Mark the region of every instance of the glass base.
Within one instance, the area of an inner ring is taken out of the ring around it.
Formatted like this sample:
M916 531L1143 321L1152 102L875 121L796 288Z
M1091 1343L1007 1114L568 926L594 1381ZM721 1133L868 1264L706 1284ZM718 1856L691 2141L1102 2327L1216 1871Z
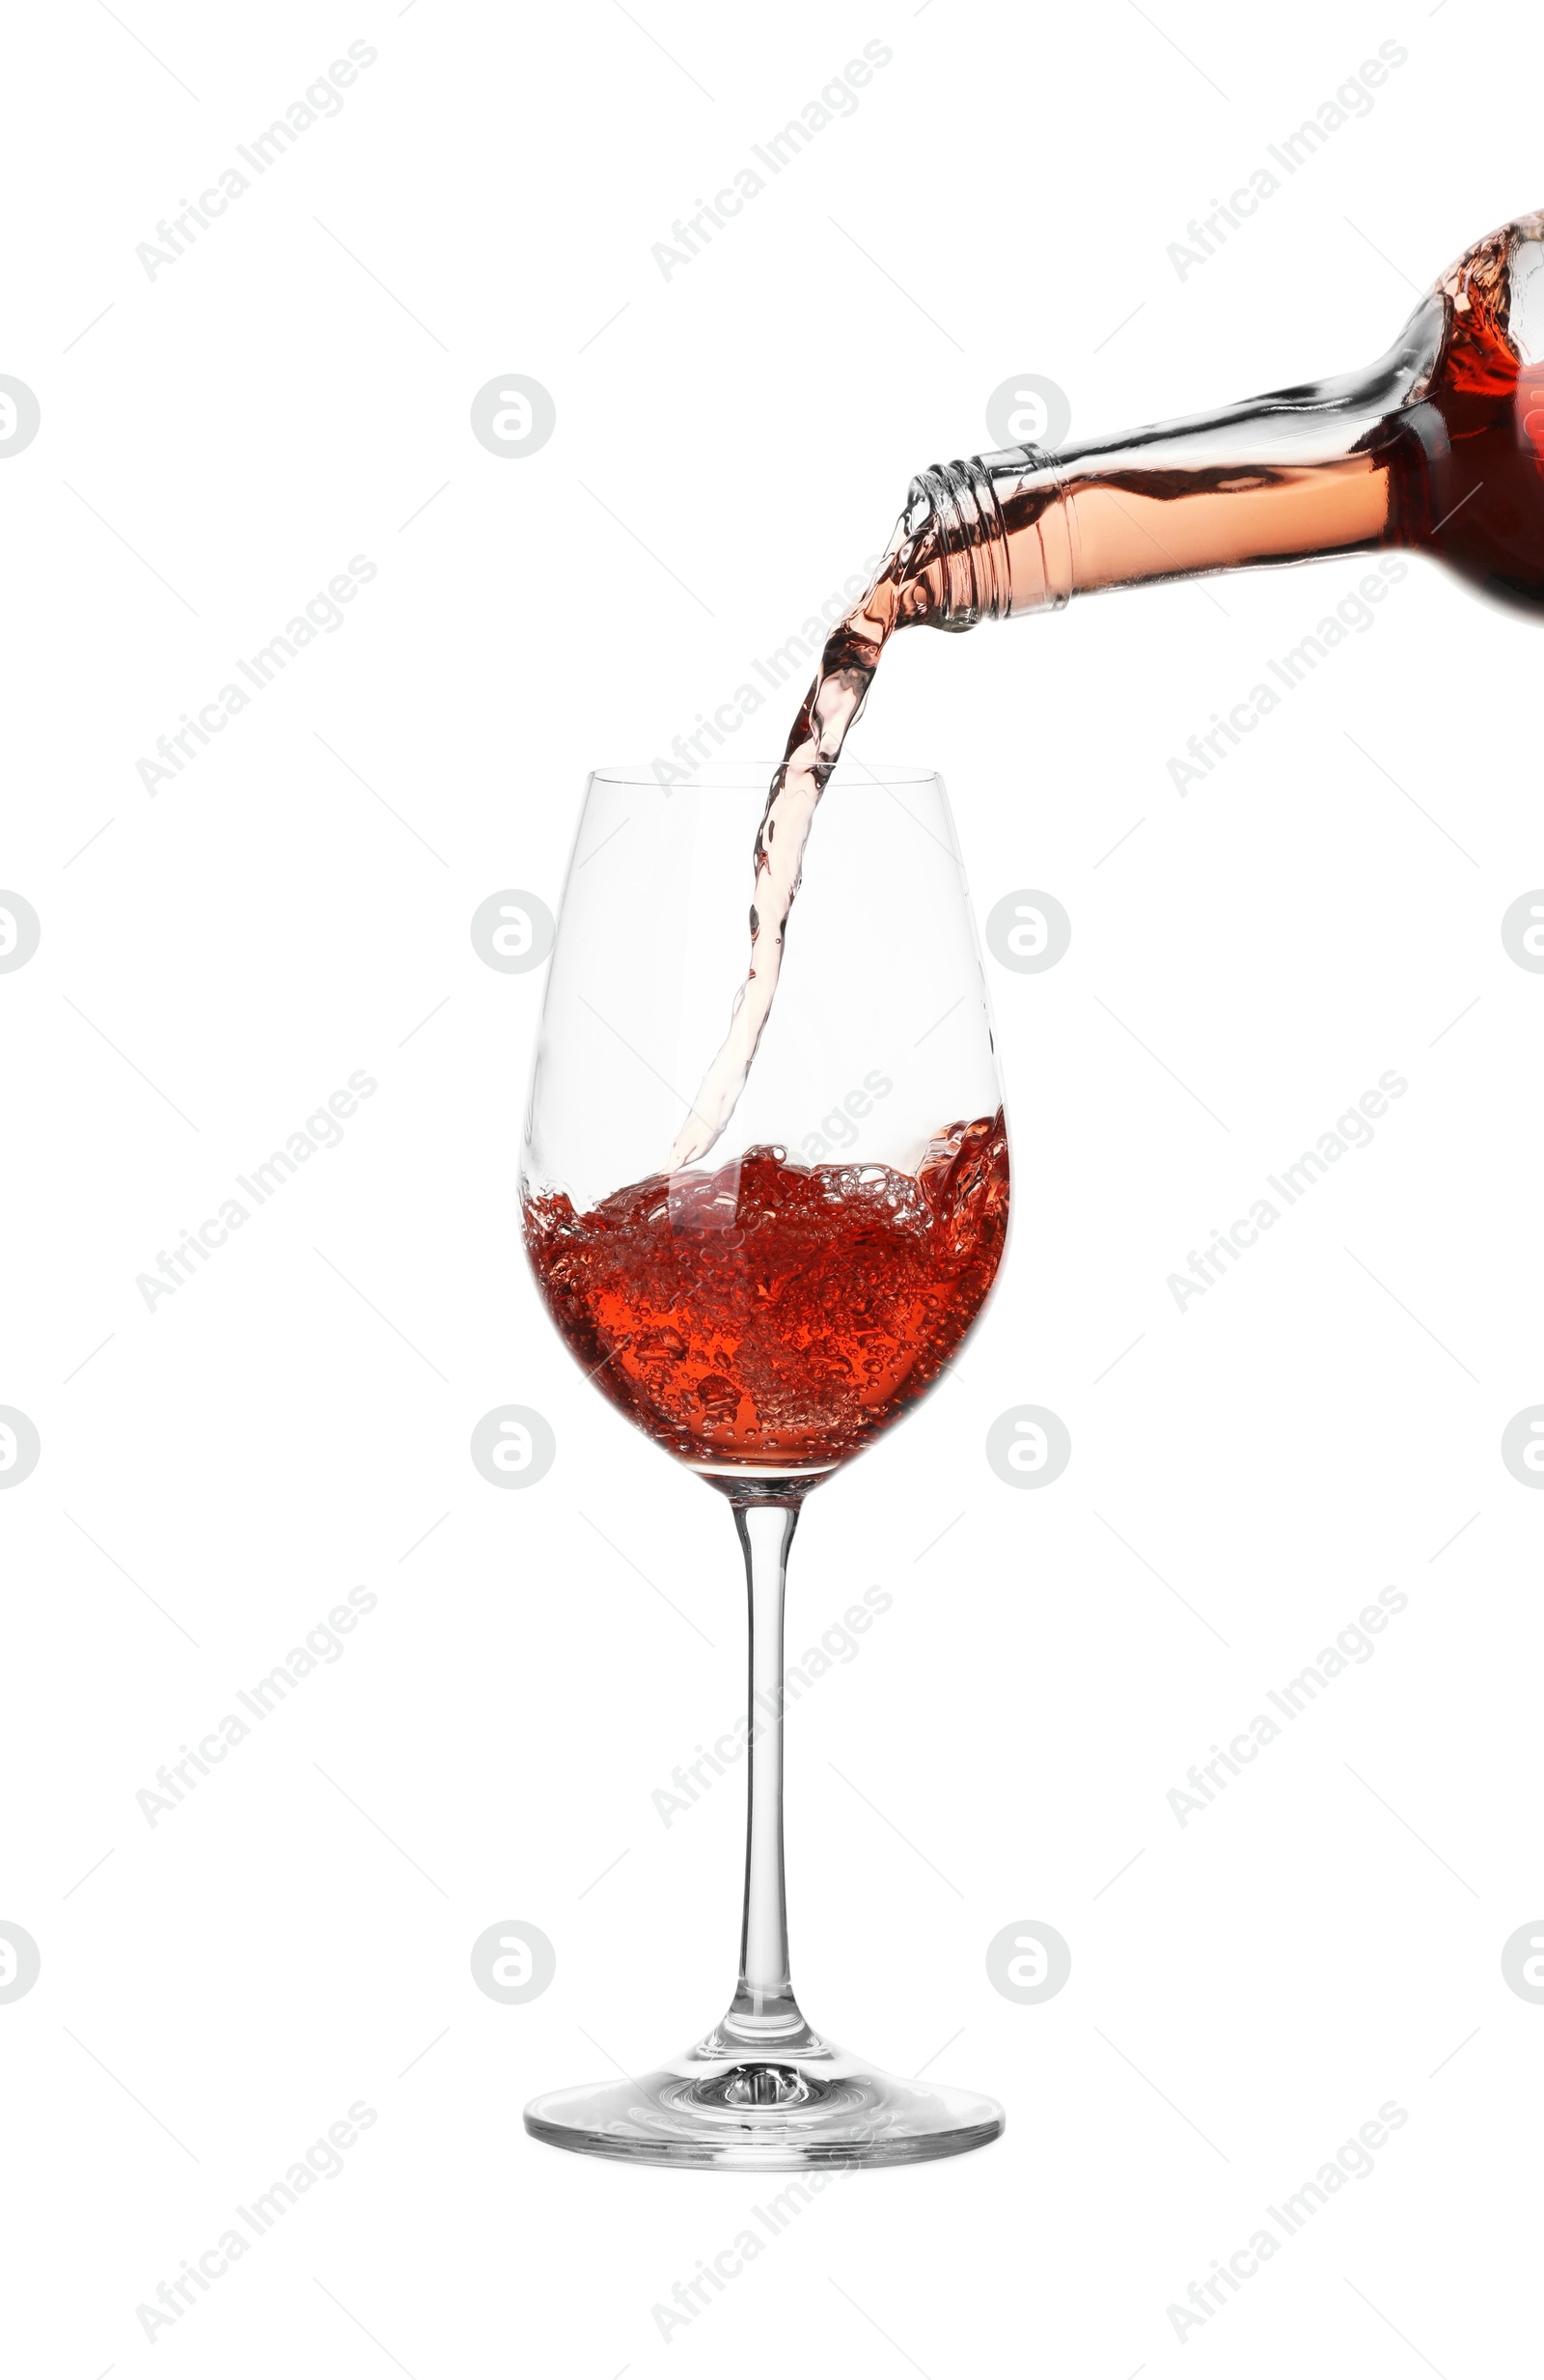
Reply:
M641 2078L546 2092L524 2109L525 2129L537 2140L570 2151L646 2164L761 2171L905 2164L958 2154L993 2142L1005 2130L1006 2112L990 2097L888 2076L802 2028L800 2040L749 2054L717 2032L686 2054Z

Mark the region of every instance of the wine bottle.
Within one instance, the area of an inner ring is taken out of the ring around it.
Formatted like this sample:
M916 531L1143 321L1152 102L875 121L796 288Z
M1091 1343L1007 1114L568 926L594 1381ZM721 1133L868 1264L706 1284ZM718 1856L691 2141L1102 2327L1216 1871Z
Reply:
M1392 347L1366 371L1271 393L1220 410L1084 442L1052 457L1030 444L929 468L916 478L873 585L831 632L772 782L755 855L750 964L725 1037L672 1149L672 1166L691 1165L715 1143L736 1102L775 995L785 933L813 814L893 633L910 624L963 631L979 622L1062 608L1074 594L1400 547L1426 552L1502 604L1544 611L1544 210L1510 222L1465 252L1416 309Z
M1054 456L1026 445L924 470L908 490L898 624L917 623L949 629L1062 606L1078 593L1397 547L1428 552L1483 593L1508 605L1544 609L1544 211L1513 221L1467 250L1419 305L1391 349L1366 371L1271 393L1223 409L1083 442Z

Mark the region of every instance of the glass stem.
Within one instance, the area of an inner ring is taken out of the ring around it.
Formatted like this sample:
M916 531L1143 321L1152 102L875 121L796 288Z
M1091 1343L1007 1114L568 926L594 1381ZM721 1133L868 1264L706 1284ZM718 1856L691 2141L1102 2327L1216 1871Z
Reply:
M800 1493L780 1495L764 1490L754 1495L733 1494L735 1525L745 1558L748 1591L750 1727L747 1779L747 1854L739 1977L735 1997L721 2031L745 2045L786 2045L808 2033L790 1980L785 1882L783 1811L784 1603L786 1555L799 1518Z

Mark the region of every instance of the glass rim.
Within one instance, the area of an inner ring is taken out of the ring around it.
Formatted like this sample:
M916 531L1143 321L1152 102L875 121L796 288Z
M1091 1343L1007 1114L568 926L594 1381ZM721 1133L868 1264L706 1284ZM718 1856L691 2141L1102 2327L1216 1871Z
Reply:
M599 765L588 771L586 786L606 785L639 792L676 793L693 791L758 791L764 796L782 758L767 757L764 761L704 763L688 773L662 779L658 771L675 763L618 763ZM828 790L839 786L846 789L861 789L866 783L875 790L905 786L943 785L942 771L914 764L893 764L847 757L836 766Z

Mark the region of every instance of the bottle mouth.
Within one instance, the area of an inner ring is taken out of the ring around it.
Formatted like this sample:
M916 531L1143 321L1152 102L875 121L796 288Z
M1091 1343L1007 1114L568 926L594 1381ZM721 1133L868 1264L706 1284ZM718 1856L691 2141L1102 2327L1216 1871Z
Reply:
M907 519L920 532L924 511L932 531L936 601L928 616L928 624L961 632L984 619L1006 618L1012 601L1006 532L990 473L982 457L929 466L911 483L907 498ZM1027 469L1034 450L1024 449Z
M925 517L934 551L928 584L935 592L928 623L950 629L967 629L981 620L1063 608L1079 582L1077 531L1066 461L1029 444L929 468L913 482L909 500Z

